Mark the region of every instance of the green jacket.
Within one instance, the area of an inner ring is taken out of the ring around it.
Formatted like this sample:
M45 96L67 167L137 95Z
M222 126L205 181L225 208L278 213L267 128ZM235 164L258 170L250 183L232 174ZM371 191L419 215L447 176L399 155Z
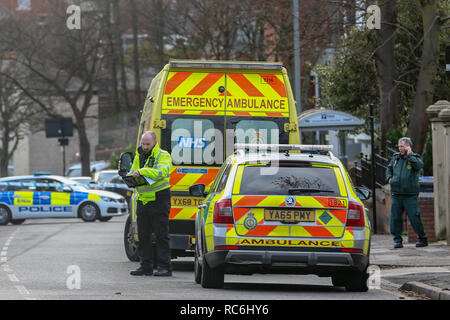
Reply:
M139 147L134 158L130 173L137 171L139 171L140 175L149 179L151 183L150 185L145 185L134 188L138 193L138 198L144 204L155 200L155 193L171 187L170 186L169 179L172 166L172 159L170 155L167 151L161 149L157 143L153 148L149 157L145 159L143 156L141 147Z
M423 167L423 162L419 154L413 153L404 158L399 153L395 153L392 158L386 170L386 183L388 183L390 178L392 178L390 185L391 187L391 193L394 195L416 195L420 193L420 188L418 180L420 171Z

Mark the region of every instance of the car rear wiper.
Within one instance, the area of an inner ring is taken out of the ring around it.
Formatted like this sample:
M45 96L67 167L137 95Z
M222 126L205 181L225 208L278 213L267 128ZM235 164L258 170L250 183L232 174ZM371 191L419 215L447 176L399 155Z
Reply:
M313 188L290 188L292 189L288 189L289 194L300 193L306 193L321 192L334 193L334 191L332 190L315 189Z

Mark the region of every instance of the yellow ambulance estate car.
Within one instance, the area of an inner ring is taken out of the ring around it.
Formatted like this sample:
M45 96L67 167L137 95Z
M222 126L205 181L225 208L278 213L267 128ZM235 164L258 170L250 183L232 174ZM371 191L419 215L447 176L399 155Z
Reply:
M354 189L345 169L339 160L332 155L330 146L277 145L279 152L268 151L268 146L252 145L262 149L249 152L239 150L224 163L196 217L195 281L207 288L219 288L223 286L225 273L238 274L273 273L312 274L331 278L334 286L343 286L352 291L367 291L370 239L370 223L363 204L359 197L366 200L371 193L364 189ZM204 194L205 187L202 183L190 187L191 194L197 196ZM293 153L292 150L301 150L303 153Z
M292 144L299 143L299 133L294 99L286 70L281 63L267 62L171 60L152 80L142 113L137 141L138 147L143 131L152 130L157 134L159 146L171 154L173 161L173 168L170 174L170 180L172 195L169 230L173 257L180 256L193 255L194 233L195 228L194 224L197 207L204 198L189 196L188 188L195 183L203 183L209 189L226 157L234 152L234 143L273 143ZM126 224L124 237L126 253L130 260L137 260L137 230L134 208Z

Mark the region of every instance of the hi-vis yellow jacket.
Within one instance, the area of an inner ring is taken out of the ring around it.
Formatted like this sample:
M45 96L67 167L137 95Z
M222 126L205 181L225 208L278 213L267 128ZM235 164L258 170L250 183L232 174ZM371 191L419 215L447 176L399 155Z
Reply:
M152 184L136 187L139 196L138 198L144 204L155 200L155 192L161 191L170 187L169 178L172 165L172 159L170 155L167 151L161 149L157 143L153 148L151 154L147 159L143 167L140 167L140 156L139 151L141 150L139 147L136 153L130 172L139 171L140 175L147 177Z

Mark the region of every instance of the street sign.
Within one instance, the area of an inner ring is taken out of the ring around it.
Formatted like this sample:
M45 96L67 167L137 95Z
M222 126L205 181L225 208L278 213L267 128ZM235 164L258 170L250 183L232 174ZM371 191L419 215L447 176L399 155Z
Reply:
M45 126L46 136L47 138L62 137L69 137L73 136L73 129L72 118L52 118L48 119L45 119Z

